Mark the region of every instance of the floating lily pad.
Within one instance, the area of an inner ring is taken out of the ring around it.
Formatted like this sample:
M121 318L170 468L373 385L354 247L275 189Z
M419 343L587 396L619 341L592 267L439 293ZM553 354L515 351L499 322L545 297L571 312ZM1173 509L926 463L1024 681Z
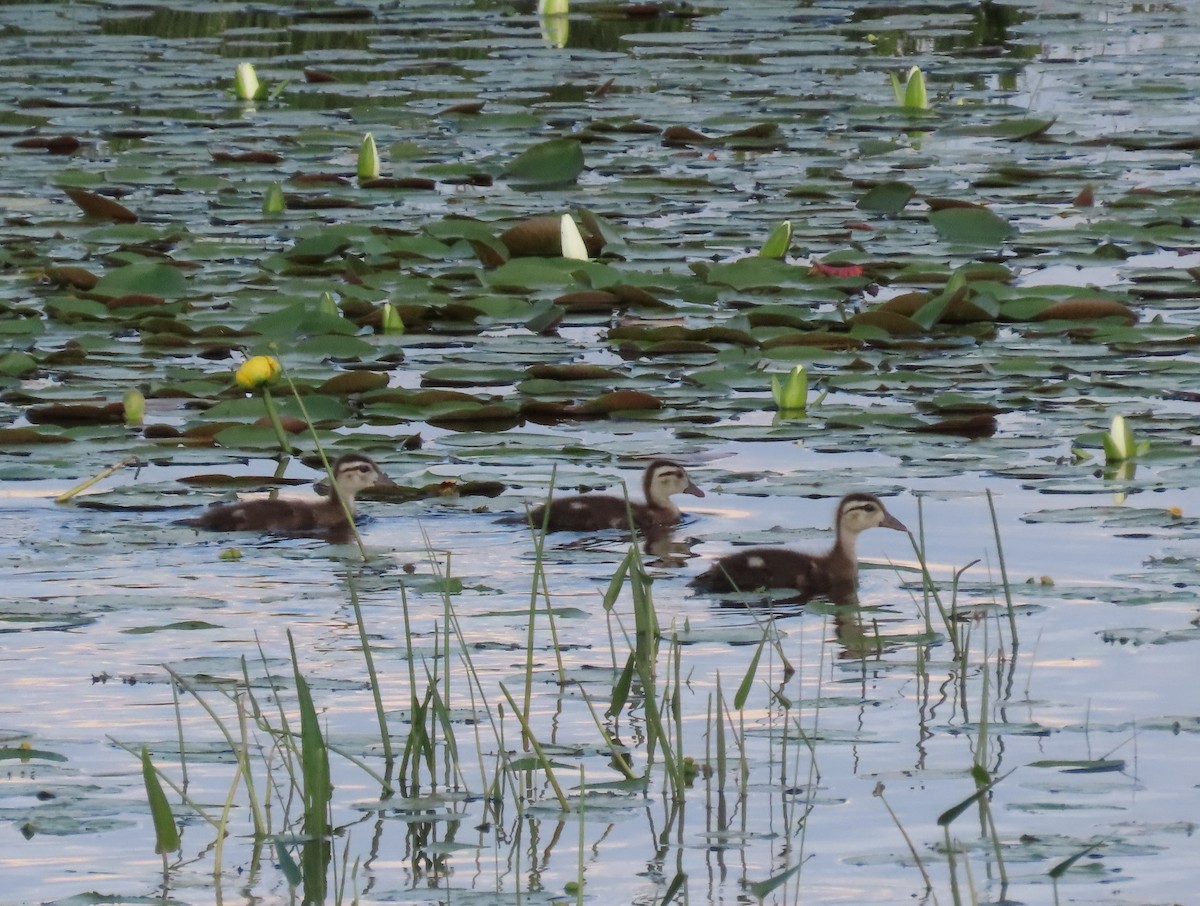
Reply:
M575 181L584 168L584 158L582 146L579 142L571 139L552 139L527 149L510 162L503 173L510 181L527 189L568 184Z
M978 208L947 208L932 211L928 217L942 239L958 244L988 247L996 247L1015 235L1016 231L1008 221L986 209Z

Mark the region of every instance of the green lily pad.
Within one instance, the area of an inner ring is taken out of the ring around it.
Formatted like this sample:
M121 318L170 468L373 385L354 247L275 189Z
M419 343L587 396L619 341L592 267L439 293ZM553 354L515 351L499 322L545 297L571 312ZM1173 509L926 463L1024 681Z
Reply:
M907 183L899 181L880 183L873 187L857 201L856 207L861 210L884 214L897 214L903 209L916 193L915 187Z
M510 181L525 189L542 188L569 184L575 182L585 165L582 145L577 140L560 138L546 141L527 149L510 162L503 173Z
M148 261L129 265L107 272L94 287L93 292L100 297L117 297L135 294L168 298L181 298L187 291L186 279L180 269L172 266Z
M929 219L942 239L956 244L971 245L985 247L996 247L1016 234L1015 228L1006 220L983 208L952 207L930 212Z

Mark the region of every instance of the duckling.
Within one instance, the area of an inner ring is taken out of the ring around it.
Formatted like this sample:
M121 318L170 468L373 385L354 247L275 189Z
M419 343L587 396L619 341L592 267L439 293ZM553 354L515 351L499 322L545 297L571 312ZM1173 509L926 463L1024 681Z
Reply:
M888 512L879 498L867 493L851 493L840 500L835 521L836 542L830 550L821 554L807 554L779 548L754 548L722 557L705 572L692 580L690 586L705 592L750 591L767 588L795 589L799 594L789 600L800 604L820 595L836 603L852 602L856 596L857 576L856 542L859 534L869 528L884 527L907 532L906 527Z
M200 516L179 521L184 524L211 531L258 531L299 535L328 535L331 539L348 536L349 525L341 500L345 501L347 507L353 514L355 496L360 491L371 487L392 486L393 482L371 458L361 454L348 454L340 457L332 465L335 491L328 498L316 501L277 499L257 499L228 504L215 504Z
M553 500L532 510L527 519L536 527L545 525L548 532L567 531L581 532L629 528L631 513L635 529L644 534L660 534L680 520L682 512L671 500L672 495L682 493L704 498L704 492L693 483L684 468L676 463L661 459L650 462L643 474L643 493L646 503L627 503L625 498L612 495L577 495ZM509 523L526 522L526 518L522 516L504 519Z

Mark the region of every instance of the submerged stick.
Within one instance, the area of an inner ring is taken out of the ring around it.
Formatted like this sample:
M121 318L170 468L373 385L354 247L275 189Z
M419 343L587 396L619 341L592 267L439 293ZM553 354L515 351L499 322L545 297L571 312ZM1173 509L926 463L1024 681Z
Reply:
M125 468L131 465L140 465L140 460L134 456L125 458L90 478L78 484L57 496L55 502L61 504L66 503L85 490Z

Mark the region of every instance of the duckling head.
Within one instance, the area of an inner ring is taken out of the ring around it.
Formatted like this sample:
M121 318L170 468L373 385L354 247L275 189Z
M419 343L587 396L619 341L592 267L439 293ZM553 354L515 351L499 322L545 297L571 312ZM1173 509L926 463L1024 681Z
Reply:
M335 483L339 493L347 500L352 501L358 492L368 488L377 487L394 486L395 482L386 475L375 461L362 454L346 454L337 459L332 466Z
M853 493L844 497L838 506L837 523L839 534L846 533L854 537L868 528L881 527L907 532L906 526L888 512L880 499L874 495L863 493Z
M706 493L693 483L685 469L677 463L665 460L656 460L647 467L644 477L644 495L647 502L656 506L666 506L672 495L683 493L698 497L704 497Z

